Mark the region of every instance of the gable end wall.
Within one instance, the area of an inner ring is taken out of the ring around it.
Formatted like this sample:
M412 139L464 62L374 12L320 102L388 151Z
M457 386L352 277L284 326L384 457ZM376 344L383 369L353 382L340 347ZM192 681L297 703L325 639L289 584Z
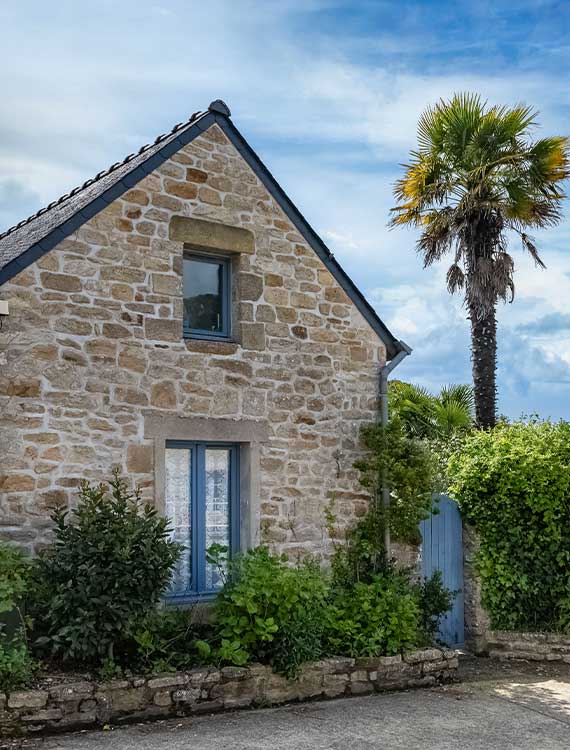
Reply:
M81 477L101 481L116 464L160 506L159 452L164 448L155 425L191 425L201 420L222 420L217 425L250 424L255 435L255 492L257 502L251 538L293 555L302 549L326 555L331 551L323 520L324 505L334 498L340 530L365 510L367 500L354 469L360 425L376 418L379 368L386 358L383 344L218 127L214 126L183 148L157 170L0 289L0 298L10 301L10 315L0 335L0 450L0 535L36 550L49 538L49 508L56 503L73 504ZM255 253L233 256L235 343L182 340L182 243L168 238L172 216L187 216L247 229L255 236Z

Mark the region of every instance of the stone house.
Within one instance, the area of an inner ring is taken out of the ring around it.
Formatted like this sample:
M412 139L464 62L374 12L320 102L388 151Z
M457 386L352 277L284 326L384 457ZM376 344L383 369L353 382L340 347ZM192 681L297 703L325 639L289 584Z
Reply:
M175 128L0 236L0 303L8 307L0 337L0 535L36 551L49 536L51 506L74 503L80 479L105 480L116 465L171 519L177 537L188 546L172 592L182 598L207 593L217 587L215 572L206 565L204 549L215 540L239 548L263 542L292 556L303 550L326 556L330 545L323 519L324 506L333 499L340 531L366 508L367 500L354 469L361 425L377 418L379 369L407 348L392 335L232 123L227 106L219 100Z

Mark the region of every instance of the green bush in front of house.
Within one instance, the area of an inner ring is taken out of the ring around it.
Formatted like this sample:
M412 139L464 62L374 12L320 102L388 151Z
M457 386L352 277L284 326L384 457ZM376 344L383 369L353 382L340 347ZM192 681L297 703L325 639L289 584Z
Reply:
M443 585L441 573L436 570L430 578L418 579L414 570L398 567L384 555L383 544L384 513L380 503L372 500L366 514L347 531L344 542L336 544L331 563L331 581L332 597L328 620L329 651L336 649L354 656L395 654L412 645L421 646L434 644L441 619L451 607L456 593L449 590ZM338 532L335 528L334 504L330 503L325 514L330 538L338 538Z
M347 579L347 565L334 565L332 574L322 571L317 563L310 559L291 564L285 557L272 554L264 547L258 547L240 556L230 564L229 576L217 599L215 607L215 633L213 655L220 661L240 665L255 661L271 664L275 671L288 677L295 677L303 663L327 656L372 656L393 655L415 646L422 646L433 642L439 619L451 606L453 594L443 587L437 575L425 582L416 582L410 573L385 564L383 571L369 569L356 580ZM354 552L338 550L335 558L345 555L354 563ZM220 557L226 549L219 548L214 555L223 570L224 562ZM357 526L352 531L359 543L363 537Z
M10 690L25 685L31 678L34 668L34 663L29 652L26 640L26 623L20 607L21 602L28 589L30 570L30 562L19 549L7 544L0 544L0 690Z
M384 575L373 577L369 583L357 582L351 589L334 592L326 615L327 622L326 633L326 651L331 654L336 654L354 657L388 655L394 655L416 645L419 625L419 608L412 586L396 575Z
M144 673L155 673L172 672L191 668L212 661L211 645L207 642L211 638L212 628L208 623L201 623L196 611L191 608L159 608L150 612L134 625L131 641L126 644L123 656L131 670Z
M240 555L230 563L228 578L216 601L214 612L218 641L216 653L219 659L239 665L255 660L271 664L276 671L288 676L294 676L303 662L318 659L323 653L324 613L327 607L328 587L326 579L315 561L307 560L288 566L286 557L273 554L265 547L259 547ZM212 550L213 558L223 567L221 557L225 552L224 547Z
M72 511L55 510L53 543L31 564L14 548L0 547L0 611L14 608L24 595L30 617L20 619L22 625L32 623L29 637L36 657L75 669L97 669L101 677L110 678L129 672L168 672L206 664L245 664L260 660L288 678L296 676L304 663L328 656L376 656L392 654L427 642L425 622L431 622L433 632L448 599L439 599L405 573L387 563L381 545L383 520L375 511L376 505L348 532L345 542L336 548L331 570L322 570L318 561L308 557L293 563L261 546L226 561L227 549L214 544L208 551L208 563L218 565L224 584L214 603L214 616L197 623L196 612L159 606L180 553L180 546L171 541L168 522L151 507L142 504L138 491L130 491L117 472L107 485L82 484L78 506ZM0 683L6 690L29 680L32 667L23 626L17 630L17 641L0 637ZM435 581L435 594L446 591ZM326 522L333 523L334 517L329 509Z
M481 543L478 562L482 583L483 604L489 612L493 628L514 630L533 630L570 629L570 424L532 421L500 424L492 430L475 432L467 437L460 449L451 459L449 469L453 478L451 491L467 520L477 528Z
M46 655L96 665L106 662L108 667L120 658L120 651L126 642L131 640L139 624L158 604L180 554L180 546L170 540L169 524L151 505L143 505L138 491L132 492L116 472L108 485L83 483L77 508L71 511L56 510L53 515L55 526L53 544L39 555L34 567L34 585L30 600L30 607L34 622L34 643L39 652Z

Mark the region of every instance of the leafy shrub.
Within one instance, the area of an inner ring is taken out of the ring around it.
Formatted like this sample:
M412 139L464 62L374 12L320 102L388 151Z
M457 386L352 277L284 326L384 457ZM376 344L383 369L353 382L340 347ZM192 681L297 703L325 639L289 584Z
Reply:
M491 431L476 432L467 438L461 450L450 459L450 471L453 477L451 493L457 500L466 519L476 527L480 537L478 568L482 582L482 597L493 627L503 629L549 629L561 627L561 619L568 610L567 604L570 564L570 424L532 421L512 424L500 424Z
M19 549L0 543L0 615L4 621L0 622L0 690L12 690L26 684L32 677L34 665L28 650L26 640L26 624L20 608L20 601L27 591L30 571L30 562Z
M53 515L55 526L55 541L39 558L36 566L34 600L37 648L64 658L97 663L108 660L112 663L117 656L117 647L129 640L143 617L155 607L168 583L180 552L180 546L170 540L168 523L149 505L142 505L138 490L132 493L116 471L108 486L83 483L78 507L70 513L58 509Z
M0 542L0 613L10 612L17 607L22 596L26 593L29 583L30 567L30 562L18 548Z
M25 642L17 634L11 639L3 633L0 636L0 691L10 691L24 686L28 684L32 677L35 669L35 664L30 655L29 651Z
M145 672L165 672L183 669L208 662L211 656L211 648L206 639L209 635L208 630L195 624L193 611L185 609L164 609L150 612L135 628L133 636L136 648L134 659L137 668Z
M379 508L378 503L371 500L367 513L346 531L344 543L336 543L331 561L332 584L334 589L343 589L351 587L355 582L369 582L379 574L387 572L389 567L384 550L384 514L383 509ZM334 500L326 508L326 521L330 538L337 538L338 534L335 528L336 518L334 514Z
M323 654L323 636L324 632L323 609L319 610L313 605L303 610L299 609L294 617L283 625L276 634L272 646L271 661L274 671L287 677L295 677L304 663L319 659Z
M327 611L326 650L330 653L354 657L398 654L415 643L418 628L419 610L416 598L412 590L403 586L400 578L386 575L377 577L370 583L357 583L351 588L337 593Z
M345 542L336 545L331 564L331 586L336 595L348 600L354 595L353 590L355 584L371 584L380 580L391 581L394 589L404 596L413 595L418 608L417 635L417 643L426 645L434 642L442 617L451 607L456 594L443 586L441 573L437 570L430 578L417 582L412 569L398 569L393 563L386 560L383 545L383 513L378 511L376 504L372 502L365 516L354 524L347 532ZM336 519L333 512L334 504L330 503L326 511L326 519L330 538L337 536L334 526Z
M220 659L239 665L255 659L272 664L275 670L287 676L294 676L304 661L316 659L321 655L322 619L327 593L326 583L317 564L310 561L300 563L296 566L289 566L285 557L272 554L263 546L237 557L230 565L229 579L218 596L215 607L215 616L220 644L217 653Z
M406 543L419 543L421 539L419 531L419 522L427 517L431 509L434 486L434 463L429 448L425 442L407 434L404 423L395 415L385 427L379 424L366 425L361 433L366 452L363 458L355 463L355 467L361 472L361 482L370 492L373 499L377 504L377 512L383 514L384 510L379 500L384 481L390 492L390 503L387 513L390 530L393 538Z
M451 609L455 597L457 593L446 588L443 584L441 571L436 570L429 578L425 578L415 585L418 606L420 615L419 620L419 643L429 645L435 642L441 620L446 613Z
M470 433L466 432L457 432L448 436L430 439L428 443L433 462L434 478L434 493L439 494L448 495L451 484L453 484L453 477L450 472L450 458L454 455L462 451L464 442L468 438Z
M570 595L565 595L561 600L559 604L559 614L558 625L561 631L567 634L570 634Z

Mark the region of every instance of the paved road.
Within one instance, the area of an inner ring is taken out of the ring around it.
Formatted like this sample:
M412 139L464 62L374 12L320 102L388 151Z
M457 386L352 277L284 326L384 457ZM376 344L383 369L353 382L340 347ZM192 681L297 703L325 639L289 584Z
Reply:
M155 723L27 741L22 747L38 750L246 750L416 750L568 750L570 746L570 670L541 668L530 665L527 669L491 666L483 670L478 662L465 670L465 683L448 687L315 703Z

